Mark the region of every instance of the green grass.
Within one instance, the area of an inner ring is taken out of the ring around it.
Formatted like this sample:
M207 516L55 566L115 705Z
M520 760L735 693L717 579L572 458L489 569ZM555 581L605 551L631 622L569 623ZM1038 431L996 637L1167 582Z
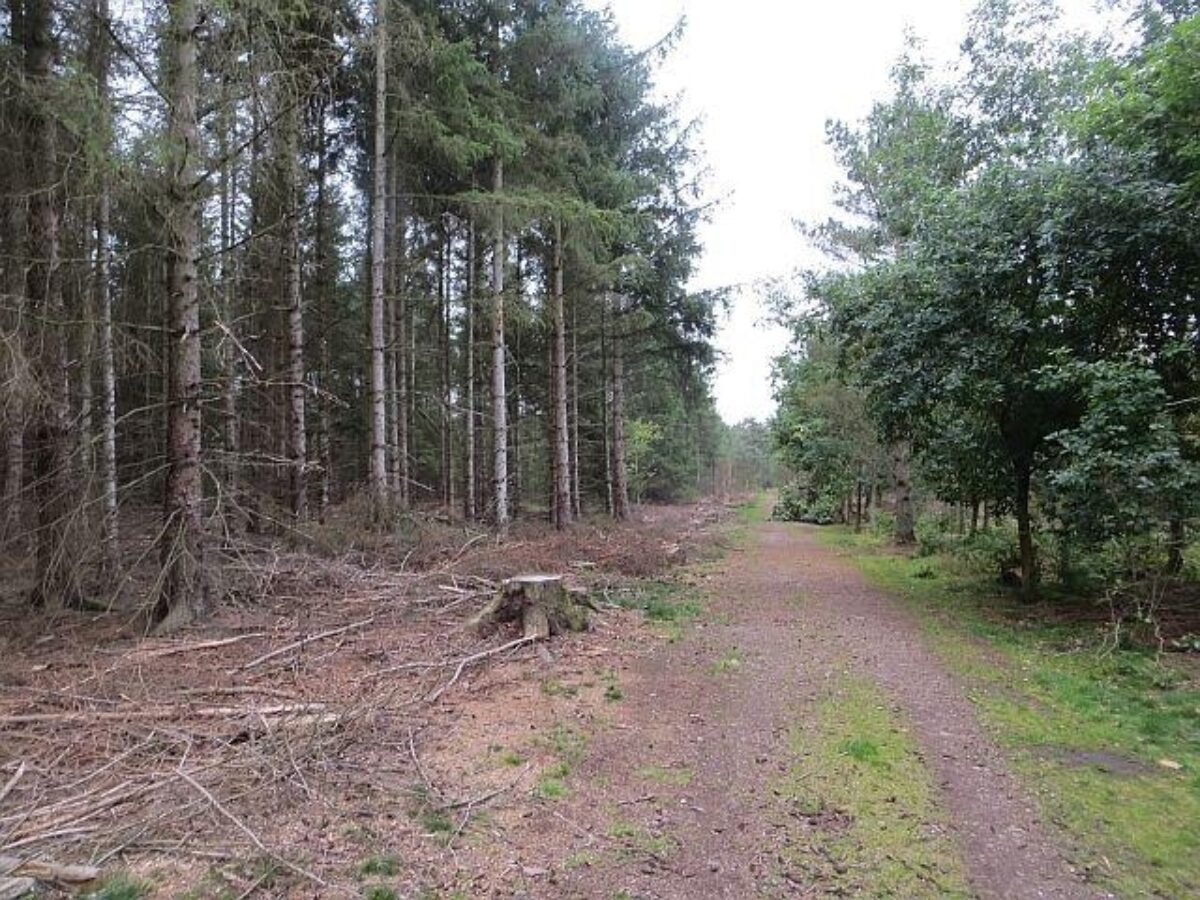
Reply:
M1027 606L949 556L912 560L876 548L831 528L822 533L826 541L849 550L852 560L871 582L905 599L918 615L938 654L963 680L995 739L1009 749L1050 819L1065 829L1077 862L1120 896L1200 896L1200 671L1193 660L1134 649L1113 649L1101 627L1046 614L1055 606Z
M795 728L790 739L794 762L775 788L790 816L807 820L805 829L796 832L781 861L791 877L819 885L828 893L858 897L969 897L964 867L935 802L936 788L903 722L894 717L884 696L868 681L848 678L837 682L817 705L814 716Z
M647 621L655 623L684 623L697 618L704 609L698 596L683 585L667 581L649 581L641 581L633 588L616 591L612 599L622 607L641 610Z
M717 675L735 674L741 670L743 663L743 656L739 649L735 648L726 653L722 657L712 664L710 670L712 674Z
M125 874L115 874L105 879L99 886L83 895L84 900L139 900L144 897L149 896L151 887L147 882L135 879Z
M566 798L570 793L569 789L562 779L548 776L539 779L532 790L535 797L545 800L557 800Z
M364 900L398 900L398 895L394 889L383 885L371 885L364 888L363 894Z
M683 767L667 767L652 765L641 768L637 771L637 775L641 778L661 784L680 787L685 787L691 784L695 777L695 773L690 769Z
M399 858L390 854L378 854L367 858L359 865L358 872L360 877L371 877L375 876L392 877L398 874L401 866Z

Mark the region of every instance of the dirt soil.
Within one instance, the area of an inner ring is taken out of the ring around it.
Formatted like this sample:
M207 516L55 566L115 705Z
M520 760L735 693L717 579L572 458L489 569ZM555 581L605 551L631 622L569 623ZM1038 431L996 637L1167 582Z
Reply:
M361 897L375 884L399 897L693 898L830 895L834 888L787 872L784 852L799 826L779 813L772 786L788 765L787 739L831 677L848 673L874 679L911 723L979 897L1104 897L1073 871L998 748L985 736L961 687L924 645L917 623L892 599L870 587L808 528L773 523L750 526L741 546L729 546L729 507L652 509L643 522L620 528L585 525L567 537L534 530L503 544L468 534L422 549L421 569L338 567L305 559L277 559L271 604L227 605L205 629L169 640L140 638L118 617L71 617L41 637L28 619L9 615L0 647L0 855L32 854L129 873L162 897ZM462 626L502 576L538 570L571 572L601 604L593 632L498 652L515 634L474 635ZM650 576L709 597L706 614L680 632L666 634L634 612L605 603ZM713 666L738 658L736 677L719 677Z

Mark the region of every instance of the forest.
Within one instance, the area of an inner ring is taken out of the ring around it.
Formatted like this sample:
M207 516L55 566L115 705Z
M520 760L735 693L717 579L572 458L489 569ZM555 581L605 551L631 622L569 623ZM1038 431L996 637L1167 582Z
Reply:
M1032 597L1050 583L1083 594L1149 593L1182 575L1200 505L1200 262L1194 238L1200 155L1195 129L1200 101L1200 19L1192 2L1142 4L1121 34L1088 39L1057 27L1057 10L1049 4L996 2L976 6L959 61L949 72L932 69L915 38L893 69L891 91L861 122L830 122L827 139L845 175L838 192L842 215L805 228L833 264L775 288L776 314L792 329L794 349L776 365L776 390L781 409L772 426L776 446L796 477L782 497L780 515L808 521L864 523L873 505L898 543L936 549L959 540Z
M48 609L142 605L154 626L168 631L203 615L219 601L222 558L245 541L313 542L327 522L396 533L415 511L499 527L524 514L546 516L562 528L590 510L625 519L631 502L697 497L731 474L734 436L715 415L710 394L714 325L725 298L688 290L707 206L690 126L653 93L653 70L679 32L636 52L621 41L610 17L576 2L172 2L113 6L106 0L9 0L0 14L0 129L9 158L3 174L0 431L4 432L0 553L13 588Z
M931 25L929 4L672 3L663 0L0 0L0 518L0 899L132 900L822 897L1200 897L1200 0L1102 0L1088 21L1066 0L950 0L966 31L900 32L908 16ZM770 218L786 183L827 193L818 216ZM743 346L746 309L786 335L768 378L770 330ZM711 273L756 270L764 255L781 256L760 279L720 285ZM779 182L779 197L736 196L765 170ZM774 416L730 422L757 404L775 395ZM893 22L894 64L872 50ZM763 364L749 386L730 356ZM779 58L765 46L824 50ZM765 166L785 146L795 164Z

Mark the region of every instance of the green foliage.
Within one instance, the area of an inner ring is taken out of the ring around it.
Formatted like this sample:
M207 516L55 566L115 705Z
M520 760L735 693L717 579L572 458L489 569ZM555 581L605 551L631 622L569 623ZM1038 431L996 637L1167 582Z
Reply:
M1159 540L1170 522L1175 534L1195 515L1200 454L1195 399L1200 389L1200 327L1193 300L1200 267L1193 220L1200 189L1200 142L1197 131L1200 19L1180 8L1147 32L1147 43L1124 58L1105 58L1098 49L1058 34L1050 7L1028 1L984 0L973 13L959 81L942 85L910 50L894 70L894 96L876 104L861 125L832 125L829 139L847 174L840 197L846 216L812 231L843 266L804 279L805 299L780 304L796 331L796 346L779 367L780 410L773 427L777 445L797 479L779 514L814 521L829 521L870 463L872 441L912 445L918 483L938 500L1015 513L1019 526L1019 561L1027 593L1037 580L1037 551L1058 557L1060 579L1071 578L1073 553L1097 559L1111 541L1123 542L1150 571L1179 566L1179 547ZM943 535L924 530L924 552L941 551ZM1118 568L1089 567L1109 586ZM1055 538L1039 540L1034 530L1048 526Z

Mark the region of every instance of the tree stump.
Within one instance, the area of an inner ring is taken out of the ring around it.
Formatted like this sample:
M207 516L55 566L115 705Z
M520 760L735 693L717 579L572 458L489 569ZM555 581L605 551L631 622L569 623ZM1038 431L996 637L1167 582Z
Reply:
M521 620L524 637L531 640L544 640L560 633L586 631L589 620L589 610L593 609L584 589L567 586L562 575L526 575L512 578L502 583L495 598L471 621L475 627Z

